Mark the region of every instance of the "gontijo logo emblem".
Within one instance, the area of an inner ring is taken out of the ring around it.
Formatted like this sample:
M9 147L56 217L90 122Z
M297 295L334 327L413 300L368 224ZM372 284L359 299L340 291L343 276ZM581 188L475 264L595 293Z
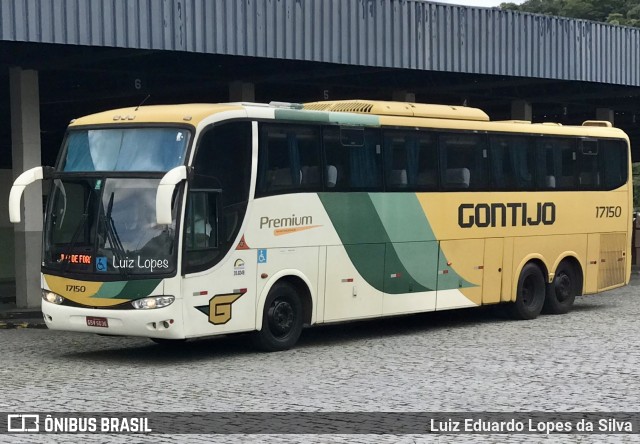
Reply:
M198 306L194 307L209 317L209 322L214 325L223 325L230 321L232 317L232 304L248 291L246 288L233 290L233 293L223 294L218 294L212 297L209 302L209 305Z
M313 216L302 216L298 217L293 213L291 217L277 218L271 218L264 216L260 218L260 229L267 228L275 228L273 232L274 236L286 235L319 227L322 225L313 225Z

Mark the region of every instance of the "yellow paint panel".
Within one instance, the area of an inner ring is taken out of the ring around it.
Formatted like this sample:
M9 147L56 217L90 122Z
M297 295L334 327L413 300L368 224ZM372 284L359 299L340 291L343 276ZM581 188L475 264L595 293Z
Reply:
M74 302L85 305L99 307L107 307L117 305L129 301L126 299L96 298L92 298L104 284L103 282L83 281L51 275L44 275L45 281L50 290Z
M182 104L179 105L140 106L136 111L135 107L111 110L82 117L74 120L70 127L82 125L109 124L164 123L170 123L187 124L195 126L202 120L214 114L222 112L243 109L243 107L238 105L218 104Z
M577 192L477 193L464 192L438 193L417 193L418 199L437 239L478 239L485 238L542 236L579 233L592 233L597 226L597 232L626 232L630 221L628 194L624 187L619 190L611 192ZM598 217L597 207L610 207L621 207L619 217ZM545 222L536 224L539 204L546 209ZM523 204L526 204L527 212L523 215ZM498 208L501 204L505 208Z
M444 257L439 260L438 290L457 288L461 293L475 304L480 305L482 300L483 261L484 247L484 239L472 239L466 240L443 241L439 244ZM454 270L458 276L474 286L470 287L466 286L456 278L454 274L450 273L445 274L442 272ZM442 305L439 300L436 306L440 307Z
M502 273L503 259L503 252L504 240L500 238L490 238L485 240L484 259L482 298L482 304L498 303L501 299Z
M513 252L514 238L504 238L503 261L502 279L501 300L503 302L515 301L515 296L512 292L513 261Z
M598 233L588 235L588 242L586 262L586 274L584 293L587 294L598 293L598 279L600 259L600 234Z

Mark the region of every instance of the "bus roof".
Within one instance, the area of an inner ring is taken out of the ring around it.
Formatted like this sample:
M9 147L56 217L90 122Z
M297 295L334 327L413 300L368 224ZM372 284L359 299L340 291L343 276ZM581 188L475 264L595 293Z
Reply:
M90 115L73 120L69 126L129 124L134 123L181 123L196 126L205 118L220 112L246 110L249 118L257 116L266 117L265 110L275 110L274 119L328 122L343 124L362 124L366 126L399 126L433 128L453 130L489 131L527 134L568 135L592 137L628 138L622 130L612 127L608 121L587 121L580 125L563 125L556 123L536 123L518 120L490 121L489 116L482 110L471 107L357 99L351 100L324 101L301 104L274 102L269 104L253 103L241 103L158 105L133 107L110 110Z
M71 122L70 126L97 125L125 123L186 123L197 126L200 121L214 114L226 111L239 110L244 108L239 104L199 104L159 105L132 107L110 110L86 116L76 119Z
M303 105L304 109L314 112L353 113L363 115L377 116L380 125L396 126L404 126L447 129L454 130L489 131L513 133L559 135L574 135L586 137L607 137L628 139L627 135L620 129L612 127L611 122L591 120L586 121L581 125L565 125L550 122L534 123L530 121L516 120L490 121L489 116L481 109L462 106L456 106L368 100L346 100L311 102Z
M335 101L313 102L304 104L304 109L320 111L349 112L374 114L379 115L434 118L443 119L462 120L483 121L487 122L490 120L488 115L481 109L462 106L456 106L385 101L357 100L343 100L341 101Z

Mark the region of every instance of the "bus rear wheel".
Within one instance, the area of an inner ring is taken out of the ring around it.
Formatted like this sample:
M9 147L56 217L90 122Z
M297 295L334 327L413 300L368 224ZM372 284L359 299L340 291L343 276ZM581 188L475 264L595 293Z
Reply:
M522 320L534 319L541 313L545 299L545 281L543 273L537 265L533 263L528 263L523 267L518 280L516 300L510 304L509 309L511 317L515 319Z
M254 344L260 349L268 352L285 350L289 349L295 345L301 333L303 324L302 313L302 303L294 287L286 282L278 282L271 289L265 302L262 323L262 329L254 333Z
M547 293L543 309L545 313L556 314L565 314L572 308L577 294L577 281L575 269L569 262L563 260L559 265L554 276L553 282L547 286Z

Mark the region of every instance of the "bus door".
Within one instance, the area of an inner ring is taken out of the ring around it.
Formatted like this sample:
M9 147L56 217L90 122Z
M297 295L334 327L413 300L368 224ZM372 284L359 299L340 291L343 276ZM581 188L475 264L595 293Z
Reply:
M220 190L210 189L191 189L188 194L187 209L183 231L184 239L184 258L183 263L186 272L183 282L183 293L185 300L185 331L187 336L210 333L244 331L255 328L255 305L257 261L256 251L244 248L242 242L234 247L233 242L237 227L232 226L236 222L232 219L233 213L222 208L222 194Z

